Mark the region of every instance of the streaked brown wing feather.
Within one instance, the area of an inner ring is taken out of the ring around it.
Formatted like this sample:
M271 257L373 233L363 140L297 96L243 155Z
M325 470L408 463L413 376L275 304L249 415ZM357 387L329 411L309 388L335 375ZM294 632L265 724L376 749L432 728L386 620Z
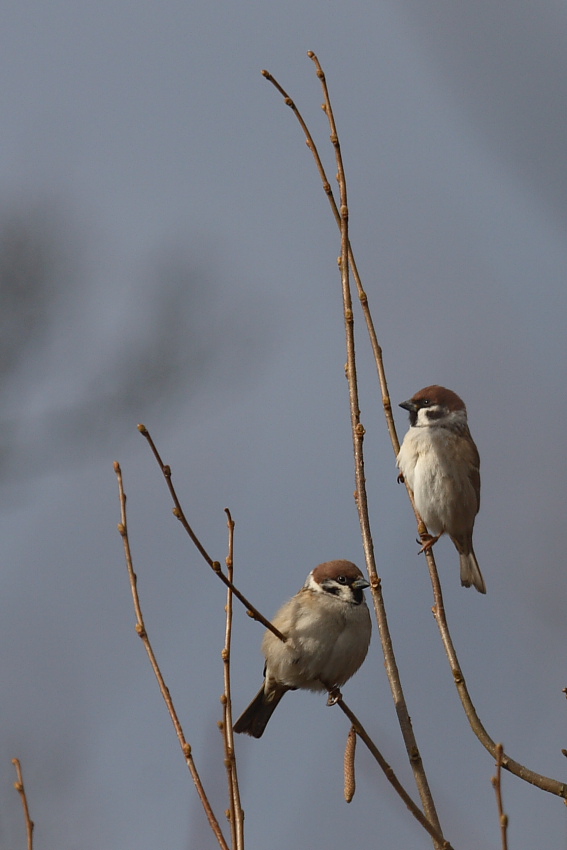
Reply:
M470 440L467 444L467 460L470 466L469 479L477 497L477 513L480 506L480 491L481 487L479 466L480 468L480 457L476 446L467 427L467 435Z

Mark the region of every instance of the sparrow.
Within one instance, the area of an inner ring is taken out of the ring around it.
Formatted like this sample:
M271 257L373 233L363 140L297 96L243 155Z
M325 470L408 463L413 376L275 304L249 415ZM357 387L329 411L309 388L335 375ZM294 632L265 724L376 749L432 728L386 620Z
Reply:
M399 480L405 480L413 493L416 507L428 530L428 534L422 535L423 551L427 550L445 533L449 535L459 554L461 584L466 587L474 586L480 593L486 593L486 587L473 549L472 538L474 524L480 501L479 453L468 428L466 406L456 393L439 385L432 385L421 390L399 406L409 411L410 427L406 434L397 457L397 465L400 471Z
M319 565L310 572L302 589L281 607L273 619L273 625L287 638L284 643L268 630L263 637L262 650L265 657L264 682L259 692L234 725L234 731L260 739L271 716L284 694L289 690L301 689L332 692L353 676L365 659L371 637L371 620L363 592L369 583L355 564L346 560L333 560Z

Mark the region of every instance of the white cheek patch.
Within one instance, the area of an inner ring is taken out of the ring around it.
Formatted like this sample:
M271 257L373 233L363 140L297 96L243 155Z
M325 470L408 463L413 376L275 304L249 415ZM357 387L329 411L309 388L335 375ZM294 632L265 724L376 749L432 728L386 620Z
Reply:
M424 427L429 426L439 418L437 417L430 417L428 414L431 412L436 412L440 409L437 405L424 408L420 408L417 413L416 427Z
M461 410L449 411L440 405L430 405L429 407L421 408L417 411L416 427L427 427L431 428L436 426L460 428L467 425L467 419L466 410Z

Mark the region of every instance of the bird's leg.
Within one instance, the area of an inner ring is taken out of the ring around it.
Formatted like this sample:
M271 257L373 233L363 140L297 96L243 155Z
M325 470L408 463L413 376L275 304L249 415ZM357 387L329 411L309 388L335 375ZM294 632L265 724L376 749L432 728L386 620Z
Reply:
M418 554L425 552L432 548L442 535L442 533L436 536L431 535L427 532L421 532L420 535L420 539L416 539L417 543L422 545L422 547L419 551Z
M324 688L328 693L327 706L331 706L335 705L338 700L342 698L342 694L338 685L331 685L319 678L319 680Z
M335 705L342 696L339 686L335 686L329 689L328 688L328 693L327 706L331 706Z

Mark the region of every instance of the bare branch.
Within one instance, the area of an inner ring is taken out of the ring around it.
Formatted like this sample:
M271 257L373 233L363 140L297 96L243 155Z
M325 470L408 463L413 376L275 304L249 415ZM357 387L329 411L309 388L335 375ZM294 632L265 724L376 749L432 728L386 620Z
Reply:
M367 327L376 364L382 395L382 401L388 429L396 454L399 450L399 443L393 417L383 360L382 350L378 340L370 310L367 294L363 287L362 282L349 239L349 261L357 287L357 292ZM278 82L267 70L263 70L262 74L283 96L286 104L292 109L306 137L306 143L313 156L337 226L341 228L341 218L339 209L315 142L305 121L294 101Z
M186 739L169 691L162 674L148 636L143 617L137 587L137 577L134 571L132 558L128 535L126 508L126 496L123 486L122 472L119 463L115 461L114 468L118 482L121 511L121 520L117 528L123 540L126 561L137 622L135 628L137 633L142 640L158 683L160 691L165 702L172 721L187 764L211 828L222 850L229 850L218 822L215 816L203 786L193 758L190 745Z
M508 850L507 834L508 820L508 816L504 813L502 794L501 773L503 753L503 746L500 742L496 747L496 774L492 779L492 783L495 789L498 809L500 826L501 832L502 850Z
M225 643L222 654L224 672L223 715L222 731L225 749L225 762L228 778L230 806L230 822L232 834L232 845L235 850L244 850L244 813L241 804L235 753L232 714L231 679L230 670L232 623L233 608L232 603L232 591L230 586L227 591L226 616ZM228 507L225 511L229 533L228 552L226 562L229 579L232 583L234 564L234 529L235 525Z
M329 704L337 704L350 721L357 734L365 744L372 755L375 759L390 783L415 818L433 839L434 843L442 850L453 850L452 846L444 837L439 829L431 823L414 802L397 778L392 768L385 759L353 711L348 707L340 693L330 692Z
M472 730L483 745L493 757L497 757L497 745L487 732L480 719L473 704L452 640L447 622L440 583L436 569L432 568L430 563L433 557L429 549L426 553L433 585L435 600L433 611L450 664L453 677L462 704ZM527 782L545 791L567 799L567 784L540 774L512 759L507 754L502 753L502 767Z
M307 54L315 64L323 90L325 112L329 121L331 141L335 150L340 197L341 258L340 263L347 352L347 375L348 379L355 468L356 498L363 543L377 618L383 643L386 664L401 728L410 762L425 812L438 833L442 831L423 764L420 757L410 719L392 646L381 587L377 572L368 506L364 465L363 445L365 430L360 420L354 329L354 320L349 275L349 265L350 245L348 231L348 206L346 176L340 148L339 138L325 75L316 55L311 51Z
M174 504L173 514L179 520L204 559L221 581L226 585L245 607L249 616L253 619L261 623L283 642L288 639L266 618L248 600L222 571L220 563L213 560L195 534L186 517L172 481L172 474L171 467L163 463L161 456L148 430L143 424L139 424L138 429L148 442L165 479Z
M343 217L336 202L316 145L306 123L294 102L270 73L264 70L263 74L285 98L286 104L290 105L306 136L308 146L313 155L335 218L341 230L341 259L340 264L343 289L343 303L347 341L347 371L355 463L356 499L368 572L387 674L401 731L422 803L431 821L440 829L434 803L413 729L402 686L391 637L381 585L376 566L367 501L364 468L363 443L365 430L360 420L356 374L356 365L354 339L354 321L348 276L349 263L343 260L347 244L349 260L365 312L366 319L374 350L380 354L377 360L379 372L383 378L383 397L385 409L389 410L393 436L397 440L386 384L381 355L368 308L367 299L362 287L348 238L348 210L346 194L346 184L335 123L323 72L315 55L309 51L309 57L316 63L318 75L324 86L325 103L324 108L331 125L331 139L337 153L339 177L343 175L341 185L341 208L345 210Z
M434 613L463 707L472 729L479 740L492 756L496 758L496 745L484 728L474 708L449 630L446 618L440 582L432 549L425 552L435 601ZM379 578L372 568L373 554L370 560L365 547L368 568L388 674L402 731L412 766L415 754L417 766L422 763L416 744L414 754L408 744L413 736L411 724L401 689L396 687L397 669L384 610L383 618L378 614L383 605ZM388 430L394 452L397 457L400 446L394 421L381 348L378 341L371 314L367 296L361 281L349 241L348 254L373 351L381 389L383 406ZM337 205L315 144L305 122L293 100L268 71L261 72L284 97L286 102L292 109L306 135L308 146L312 152L337 224L341 228L341 214ZM567 784L542 775L522 765L504 754L502 764L505 769L541 789L567 800ZM427 530L417 510L411 489L405 484L415 516L420 537ZM360 514L366 509L360 505L360 500L365 498L365 488L357 486L357 498ZM355 437L362 443L364 432L363 426L359 424L359 430ZM319 71L320 67L316 56L310 52L309 56L316 62Z
M13 757L12 762L15 768L17 776L17 780L13 785L20 795L24 813L27 836L27 850L33 850L33 837L34 823L31 819L30 815L21 766L19 759Z

